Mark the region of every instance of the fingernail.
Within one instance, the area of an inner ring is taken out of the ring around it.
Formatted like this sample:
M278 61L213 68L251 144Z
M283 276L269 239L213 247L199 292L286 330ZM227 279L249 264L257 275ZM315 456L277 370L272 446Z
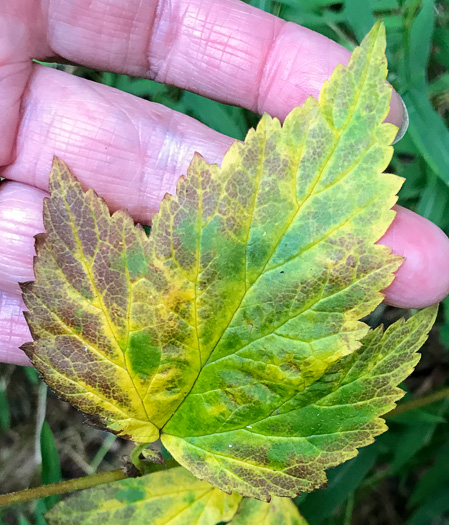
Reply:
M408 128L409 124L409 117L408 113L407 108L402 98L398 95L399 98L401 102L403 111L403 115L402 122L399 128L396 136L392 144L394 145L395 144L401 140L405 134Z

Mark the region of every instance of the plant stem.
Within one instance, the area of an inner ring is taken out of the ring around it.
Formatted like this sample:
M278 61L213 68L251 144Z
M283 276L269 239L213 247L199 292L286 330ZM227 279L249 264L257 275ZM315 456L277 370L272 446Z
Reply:
M144 472L144 467L140 459L140 455L142 451L149 447L149 443L143 443L139 445L138 445L132 450L130 455L130 459L133 464L140 472Z
M96 472L96 471L108 452L109 452L112 446L115 442L117 438L114 434L108 433L105 438L100 448L93 459L90 463L89 466L91 470L87 474L92 474Z
M49 484L34 488L12 493L0 495L0 507L21 503L40 498L88 488L95 486L120 480L127 478L126 474L120 469L88 476L57 483Z
M414 399L410 401L402 403L393 410L386 415L388 418L409 412L416 409L421 408L435 402L442 400L449 397L449 387L446 387L434 392L420 398Z

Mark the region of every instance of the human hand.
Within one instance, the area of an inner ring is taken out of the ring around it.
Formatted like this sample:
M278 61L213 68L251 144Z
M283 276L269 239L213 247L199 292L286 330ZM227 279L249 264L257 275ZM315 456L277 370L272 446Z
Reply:
M112 209L127 208L136 221L148 222L166 192L174 192L177 177L184 173L195 151L199 152L210 162L219 162L233 141L184 115L104 86L32 63L32 57L42 60L56 57L104 70L150 78L194 91L206 96L281 118L311 95L317 95L322 84L338 63L347 63L350 53L335 43L316 33L253 8L237 0L175 0L171 1L61 0L55 3L35 0L0 0L0 175L10 180L0 186L0 360L22 364L29 363L19 346L31 338L23 316L18 282L33 280L34 235L42 230L42 201L45 196L52 157L56 155L66 161L80 180L104 197ZM445 234L430 222L398 206L396 219L381 242L407 258L387 292L386 301L396 306L421 307L441 300L449 291L449 241ZM388 121L401 126L404 114L400 97L394 92Z

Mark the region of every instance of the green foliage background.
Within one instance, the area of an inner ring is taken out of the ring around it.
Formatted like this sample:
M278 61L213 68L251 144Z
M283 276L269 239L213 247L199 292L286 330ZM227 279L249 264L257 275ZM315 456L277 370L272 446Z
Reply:
M400 195L400 203L427 217L449 233L449 0L347 0L340 2L329 0L251 0L252 5L322 33L352 50L378 18L384 20L387 32L390 81L405 100L410 114L410 127L405 137L396 147L390 170L407 178ZM387 524L426 525L449 525L449 399L388 419L390 431L362 450L357 457L329 472L328 489L297 498L300 509L311 525ZM0 365L0 491L19 490L29 483L37 485L117 467L119 456L128 453L128 445L109 435L82 425L81 417L53 396L46 397L46 389L32 369ZM64 67L74 74L100 82L165 105L190 115L219 131L237 138L243 138L247 129L256 123L259 117L245 110L210 101L197 95L150 81L80 68ZM405 387L409 392L406 401L449 385L449 299L446 299L417 370ZM55 498L0 511L0 524L44 524L43 512L55 502ZM408 312L379 307L371 317L371 322L388 324Z

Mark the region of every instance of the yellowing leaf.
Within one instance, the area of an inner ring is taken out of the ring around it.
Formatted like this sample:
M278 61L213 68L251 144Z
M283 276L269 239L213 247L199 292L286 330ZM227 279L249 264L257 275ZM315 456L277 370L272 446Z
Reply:
M200 481L183 468L175 468L167 471L162 471L137 478L122 480L83 491L72 496L56 506L45 516L50 525L97 525L101 523L109 525L166 525L215 525L220 522L231 520L237 510L241 499L240 495L228 495L206 482Z
M415 358L411 353L398 375L369 377L373 385L357 377L348 387L338 382L339 372L366 352L358 351L369 327L359 321L382 301L382 290L390 284L401 259L384 246L375 244L390 225L401 179L383 172L391 158L396 127L382 123L389 111L391 88L386 84L385 33L382 25L377 25L353 54L348 67L338 67L320 94L319 102L311 99L288 115L283 125L266 115L243 143L234 143L220 166L207 164L198 154L177 187L177 197L166 196L155 218L149 238L123 211L110 216L105 204L90 189L85 195L64 164L56 159L50 177L51 198L45 202L44 219L47 234L37 240L36 282L24 285L24 299L30 311L28 321L35 341L23 348L52 388L106 428L140 443L152 442L159 437L177 460L198 476L225 490L259 498L296 495L300 490L312 490L325 483L324 469L346 460L385 428L376 417L387 411L398 394L394 387L411 371ZM421 343L429 328L430 312L418 317L416 332ZM405 330L398 345L418 349ZM351 412L360 389L367 407ZM393 350L390 366L398 364ZM346 406L337 403L343 394Z
M306 521L300 514L295 504L290 499L274 497L269 504L253 499L244 499L241 503L238 511L230 523L230 525L307 525Z
M151 246L142 228L135 226L128 214L120 211L111 216L104 202L91 190L85 194L62 162L55 158L50 176L51 198L44 202L44 221L47 234L36 239L37 258L34 268L36 280L23 286L25 301L31 313L27 318L35 343L23 346L34 364L44 375L46 382L64 397L85 412L94 416L112 431L141 442L154 441L159 437L159 411L173 411L190 388L197 375L194 362L198 362L198 353L179 341L176 351L160 343L176 322L166 318L166 308L158 303L158 287L163 286L152 263ZM168 383L181 374L185 385L169 389ZM162 410L157 404L157 395L163 395L165 405ZM162 375L162 393L156 384Z

